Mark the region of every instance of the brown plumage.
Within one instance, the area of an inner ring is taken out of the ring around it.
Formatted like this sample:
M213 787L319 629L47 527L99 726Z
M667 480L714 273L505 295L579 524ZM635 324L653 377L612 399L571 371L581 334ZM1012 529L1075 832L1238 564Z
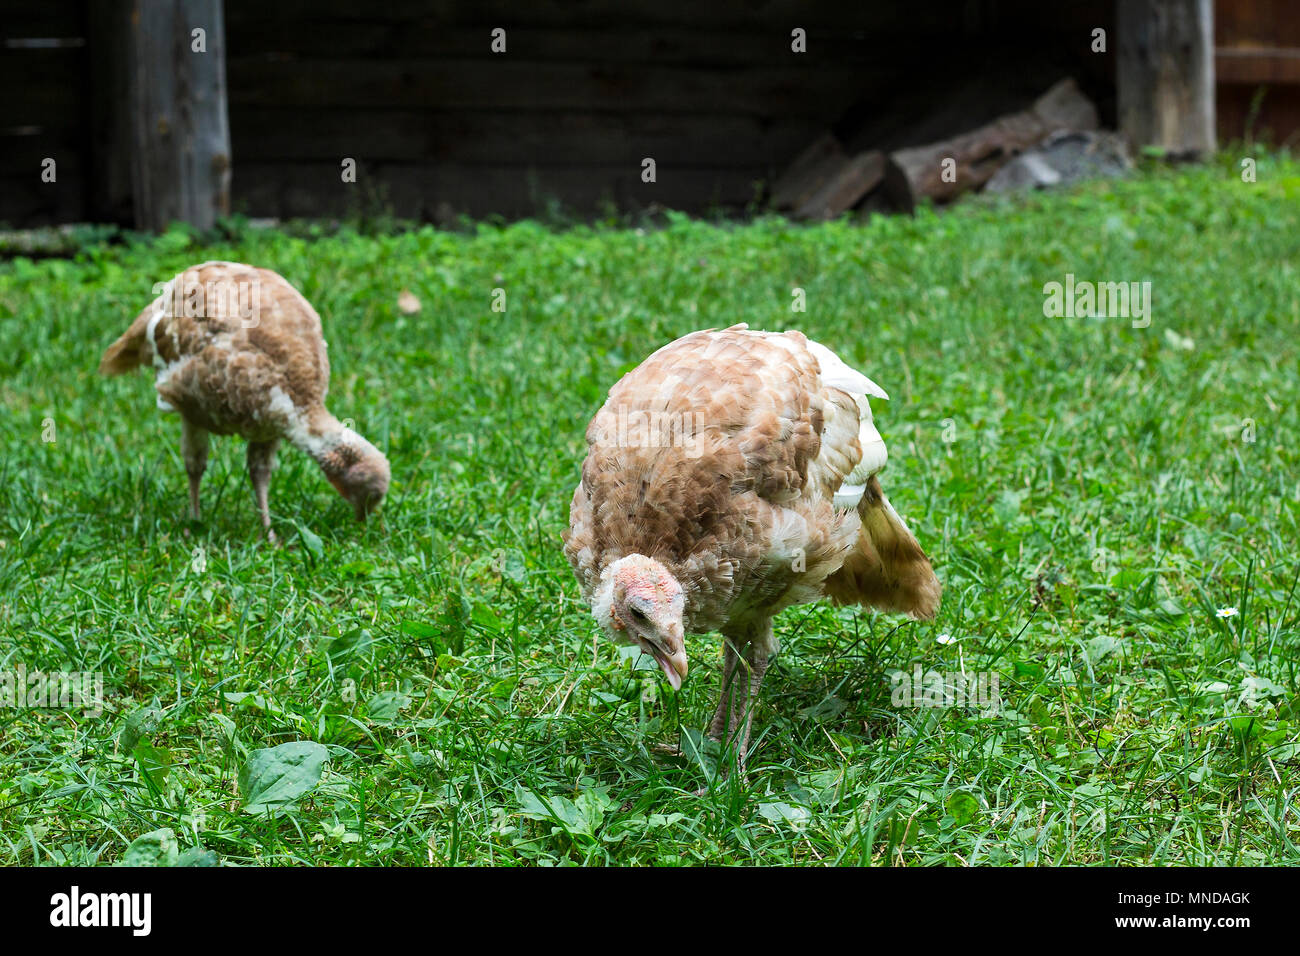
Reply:
M799 332L763 333L740 326L692 333L660 349L616 384L587 430L588 453L573 500L564 550L599 623L618 640L637 643L657 660L675 687L686 673L685 634L720 630L724 637L723 693L709 731L716 737L734 737L742 767L748 742L751 701L777 645L770 622L779 609L827 596L840 603L870 605L928 620L937 612L941 589L928 558L881 490L876 474L886 463L885 447L873 423L866 396L888 397L879 387Z
M272 539L266 492L277 446L285 439L314 459L340 494L350 501L359 520L379 504L387 490L391 471L384 454L329 413L324 404L330 370L319 316L303 296L281 276L269 270L228 262L207 262L185 270L161 287L161 294L104 353L99 369L105 376L125 373L143 365L155 368L158 408L181 415L182 451L189 479L192 515L199 517L199 486L206 466L209 434L238 435L248 440L248 466L264 529Z

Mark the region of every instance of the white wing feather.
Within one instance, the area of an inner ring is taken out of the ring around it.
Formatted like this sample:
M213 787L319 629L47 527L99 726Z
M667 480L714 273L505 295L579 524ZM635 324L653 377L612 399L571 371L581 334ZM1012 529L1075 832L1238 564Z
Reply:
M820 365L823 384L850 393L859 409L860 423L858 436L863 456L834 495L834 506L841 508L855 508L864 494L867 481L883 469L887 461L887 451L882 437L875 427L867 396L888 400L888 395L883 389L861 373L851 368L825 346L809 340L808 347Z
M855 396L864 394L886 400L890 397L883 389L861 373L851 368L846 364L828 348L812 340L808 340L808 348L817 359L821 369L822 380L827 386L839 388Z

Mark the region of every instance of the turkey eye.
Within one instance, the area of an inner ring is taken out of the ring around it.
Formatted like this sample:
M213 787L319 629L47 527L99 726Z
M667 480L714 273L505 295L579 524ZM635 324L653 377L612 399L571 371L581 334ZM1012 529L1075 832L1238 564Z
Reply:
M645 613L638 608L630 608L631 615L637 620L643 622L647 620Z

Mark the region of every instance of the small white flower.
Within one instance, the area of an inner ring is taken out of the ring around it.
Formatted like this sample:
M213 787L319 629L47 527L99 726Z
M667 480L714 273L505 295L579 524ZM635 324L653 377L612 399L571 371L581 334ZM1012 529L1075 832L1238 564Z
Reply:
M1218 609L1216 613L1218 618L1224 619L1237 616L1239 612L1236 607L1229 606Z
M949 633L941 633L936 638L937 642L942 645L946 645L954 643L954 639Z

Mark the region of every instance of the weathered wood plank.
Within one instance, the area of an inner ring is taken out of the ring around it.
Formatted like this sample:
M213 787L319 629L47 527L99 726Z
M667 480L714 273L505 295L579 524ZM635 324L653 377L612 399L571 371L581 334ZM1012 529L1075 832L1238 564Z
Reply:
M557 165L563 164L594 165L638 162L646 156L661 162L750 168L782 163L820 128L798 117L771 122L728 114L706 115L636 114L510 111L500 112L381 110L319 110L311 114L247 105L232 116L232 142L241 162L335 160L348 156L372 160L441 161Z
M21 126L61 127L71 122L83 121L85 104L82 92L86 78L87 53L84 48L4 50L0 62L0 129Z
M0 59L0 122L0 220L18 226L57 221L84 220L86 216L88 151L85 133L89 113L81 91L87 87L87 48L6 49ZM42 182L42 161L48 157L55 161L56 183ZM68 14L65 4L55 3L52 12L62 17Z
M1274 88L1260 102L1257 98L1258 87L1251 85L1219 84L1216 93L1216 123L1220 138L1225 141L1238 140L1256 140L1288 145L1294 150L1300 138L1300 97L1275 95L1283 91Z
M341 215L382 205L399 217L446 222L463 212L476 217L497 213L508 218L534 216L545 212L554 200L581 216L602 213L610 201L625 210L657 205L673 208L701 209L713 204L740 208L753 199L751 181L731 170L681 168L659 165L656 183L642 183L639 166L570 166L538 169L518 166L405 164L360 164L357 183L342 183L337 163L272 164L240 164L233 182L235 210L254 216L296 216Z
M548 110L686 113L729 113L752 116L802 115L813 121L829 123L865 88L884 79L885 68L824 67L808 73L760 67L736 69L679 69L649 66L618 66L502 60L386 61L357 60L254 62L244 59L230 64L229 94L232 107L256 104L298 108L371 108L381 103L390 108L456 108L468 110Z
M1221 48L1244 47L1300 47L1300 16L1296 15L1296 0L1231 0L1215 4L1214 19L1215 45Z
M66 164L60 163L57 183L42 183L37 175L24 174L18 177L0 176L0 222L12 227L24 227L53 222L84 221L88 182L78 160L71 157Z
M1217 49L1215 55L1215 67L1216 79L1219 84L1300 84L1300 48L1251 48Z
M233 28L246 21L267 18L313 24L332 20L371 21L431 21L447 25L598 27L633 28L654 25L679 26L685 22L702 30L722 28L749 29L757 22L783 27L786 37L793 26L831 26L840 29L873 30L887 26L910 25L914 32L946 28L962 17L942 4L912 5L869 3L808 4L805 0L711 0L707 4L688 0L666 0L654 3L629 3L624 0L533 0L525 5L513 0L388 0L381 4L359 5L351 0L277 0L272 5L256 0L227 0L227 15Z
M992 59L1025 60L1012 52L1030 45L1049 59L1062 54L1071 71L1102 70L1110 60L1087 52L1088 27L1115 25L1112 0L1083 0L1055 6L1020 0L950 6L792 0L727 0L628 4L626 0L478 0L398 0L366 6L351 0L225 0L236 186L249 176L293 192L302 213L314 212L302 186L318 175L336 212L337 155L355 155L374 178L388 176L401 202L437 212L444 202L481 213L532 214L544 192L589 210L600 193L639 202L639 155L653 155L661 166L659 194L675 205L698 210L712 201L743 204L752 199L752 182L785 167L800 147L858 103L867 120L899 112L900 94L930 86L943 98ZM121 179L115 188L103 103L117 96L101 86L102 69L87 78L86 51L62 51L65 64L82 63L67 74L55 61L0 56L0 87L20 94L0 99L0 132L9 118L60 149L70 148L69 129L90 130L80 154L95 182L83 192L120 209ZM110 0L45 0L0 17L0 35L87 35L88 23ZM497 57L487 50L488 31L497 25L508 29L508 55ZM795 25L808 30L808 54L791 53L788 34ZM846 141L850 155L877 144ZM1283 0L1251 0L1251 7L1280 6ZM26 147L12 161L27 169ZM491 205L493 189L504 198L500 210ZM0 153L16 140L0 135ZM167 5L175 0L122 0Z
M507 32L507 56L521 61L558 60L577 62L651 63L661 66L675 65L730 66L759 65L800 69L823 62L866 63L914 36L906 26L867 35L830 27L808 27L807 53L792 53L789 30L756 30L752 25L729 32L722 39L714 32L677 26L652 26L641 29L592 26L577 22L569 27L510 26ZM495 58L490 49L490 27L446 25L431 20L403 21L316 21L308 31L297 22L258 18L230 30L230 59L251 58L359 59L372 58Z
M0 47L3 47L3 40L13 38L53 38L86 37L86 3L82 0L44 0L38 3L6 3L0 23Z
M22 179L30 176L34 182L39 178L42 162L46 157L56 159L56 169L61 178L64 170L85 169L89 164L84 135L84 130L75 129L56 131L42 130L39 134L23 136L0 136L0 177Z

